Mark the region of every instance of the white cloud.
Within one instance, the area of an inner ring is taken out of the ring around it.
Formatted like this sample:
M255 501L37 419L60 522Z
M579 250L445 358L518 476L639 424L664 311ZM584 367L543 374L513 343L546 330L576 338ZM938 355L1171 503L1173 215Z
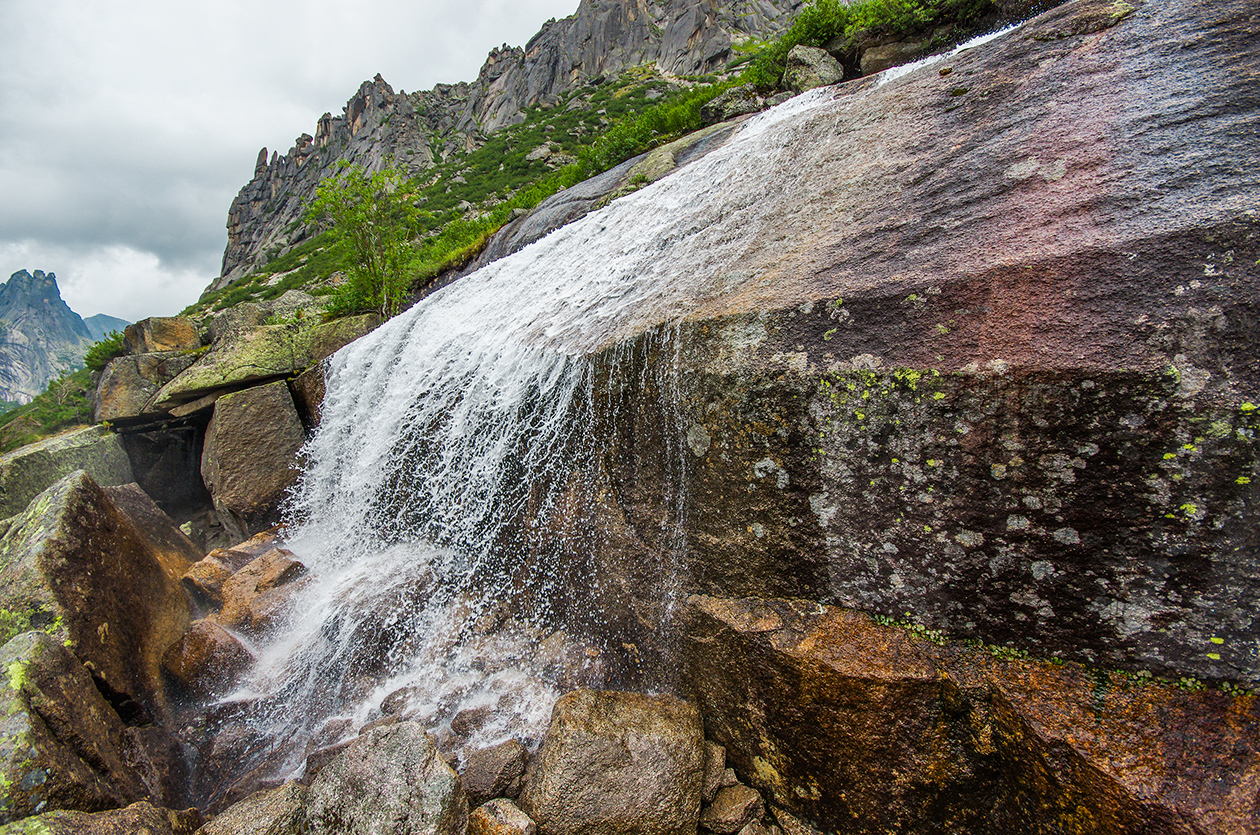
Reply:
M97 311L130 318L174 312L190 303L218 273L229 201L251 176L259 147L284 151L326 111L337 113L362 82L379 72L396 89L414 90L474 78L488 50L504 42L521 45L550 17L573 13L577 0L365 0L355 3L285 0L185 4L159 0L0 0L0 161L0 280L19 269L55 271L68 301L67 281L75 281L73 309L87 316Z

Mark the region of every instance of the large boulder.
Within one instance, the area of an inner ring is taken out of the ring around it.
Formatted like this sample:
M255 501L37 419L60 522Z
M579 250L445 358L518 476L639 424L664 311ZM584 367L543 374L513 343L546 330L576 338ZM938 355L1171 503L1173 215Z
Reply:
M213 498L216 508L231 514L239 521L242 529L240 538L274 523L278 505L286 490L297 478L296 454L305 440L304 430L285 381L278 381L219 398L206 433L201 462L202 477Z
M105 427L94 426L75 430L22 447L0 457L0 518L6 518L21 512L34 497L75 470L85 470L101 485L125 484L134 481L128 457L119 438Z
M121 806L149 796L149 790L139 774L124 762L124 724L96 688L90 674L60 641L42 632L33 631L20 634L0 648L0 668L7 673L0 694L0 823L8 823L52 808L94 811Z
M609 691L578 690L566 694L556 703L543 744L530 764L519 803L544 835L612 835L617 832L644 835L670 835L695 832L699 816L705 755L700 715L694 704L673 697Z
M758 93L755 85L750 83L728 89L705 104L701 108L701 118L707 124L714 124L759 111L764 108L764 100Z
M165 700L159 662L164 651L183 634L190 621L190 605L177 576L169 572L173 555L153 546L151 541L84 471L71 474L38 496L0 542L0 601L10 633L25 628L45 629L72 649L120 711L129 715L164 710Z
M121 424L160 417L165 413L154 407L153 402L158 391L196 361L197 357L193 353L179 352L165 352L122 356L110 361L102 372L96 388L93 403L93 416L98 421L108 421Z
M183 317L151 317L127 326L124 331L124 340L128 353L133 355L171 352L190 351L200 348L201 342L199 332L191 320Z
M228 391L285 377L301 371L329 356L342 347L369 332L380 324L379 316L368 314L324 323L308 320L278 325L264 325L238 330L227 330L198 361L162 388L155 397L154 406L167 410L217 392Z
M395 835L463 835L468 823L468 805L456 774L442 759L433 740L418 722L396 722L369 729L322 768L308 790L307 811L311 835L351 835L380 832Z
M1013 658L1009 652L948 643L921 627L880 626L864 614L800 600L727 600L694 596L687 605L685 651L690 685L701 705L708 733L727 747L728 760L776 805L837 832L924 831L938 826L959 833L1074 831L1243 833L1255 827L1260 780L1260 714L1253 698L1165 684L1084 667Z
M103 486L103 491L113 505L121 511L133 524L167 576L178 582L192 565L203 558L198 548L174 522L138 485L133 483L113 486Z
M241 642L219 623L209 619L201 619L192 623L189 630L165 652L163 659L163 670L175 680L189 694L200 699L220 695L232 688L253 663L253 656Z
M290 781L274 789L255 793L228 808L198 831L198 835L305 835L307 831L307 817L304 804L306 788Z
M843 80L843 69L837 60L824 49L798 44L791 49L787 55L783 83L785 87L794 92L799 93L818 87L835 84Z
M664 495L688 497L677 540L687 543L689 588L722 597L808 597L898 618L908 611L930 628L1045 655L1180 678L1260 683L1252 602L1260 589L1260 529L1254 523L1260 492L1260 375L1253 312L1260 304L1260 219L1251 207L1260 182L1256 100L1243 80L1260 69L1255 17L1249 3L1181 0L1126 9L1107 0L1080 0L1055 8L1002 37L881 85L858 81L782 123L770 165L746 158L738 176L725 180L722 200L755 210L720 231L741 244L691 272L666 249L654 256L670 265L652 291L658 319L641 307L607 338L593 378L613 381L609 396L635 406L610 419L600 483L570 506L599 516L601 541L591 548L609 612L650 636L661 582L647 566L673 516ZM665 470L663 449L686 459L674 475Z

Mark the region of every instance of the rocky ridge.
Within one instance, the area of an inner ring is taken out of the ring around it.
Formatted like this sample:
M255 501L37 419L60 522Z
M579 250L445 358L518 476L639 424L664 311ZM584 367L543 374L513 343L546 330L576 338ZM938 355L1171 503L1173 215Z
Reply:
M228 240L220 275L207 290L221 290L306 238L310 231L301 221L305 204L318 184L343 160L375 171L392 158L415 175L451 154L472 149L497 130L520 121L522 109L535 104L552 105L569 89L640 65L653 64L668 75L700 75L719 69L732 57L731 45L750 38L765 39L784 29L802 0L705 0L702 4L672 0L583 0L573 16L548 22L523 48L504 46L490 52L476 80L409 94L397 92L379 76L363 84L337 117L327 112L318 121L314 136L302 134L287 154L260 152L253 179L239 193L228 212Z

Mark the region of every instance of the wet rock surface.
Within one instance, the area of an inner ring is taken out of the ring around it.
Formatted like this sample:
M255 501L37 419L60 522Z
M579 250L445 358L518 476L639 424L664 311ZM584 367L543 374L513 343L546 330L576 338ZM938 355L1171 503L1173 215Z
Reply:
M460 772L460 780L468 796L470 806L477 806L490 799L501 797L515 798L522 788L522 780L528 760L528 751L519 741L509 740L495 746L475 751L468 755Z
M694 832L699 813L704 756L700 717L694 705L673 697L606 691L576 690L557 701L543 744L530 764L519 804L544 833L673 833Z
M1245 196L1257 187L1244 160L1260 150L1247 130L1258 104L1238 80L1257 66L1256 20L1243 3L1146 4L1122 16L1090 0L1065 4L985 45L887 82L851 81L800 121L777 166L828 174L788 180L737 266L697 290L680 328L623 334L600 359L616 402L631 405L609 420L608 484L580 502L602 515L599 575L622 589L610 599L650 606L648 559L669 516L658 486L673 476L647 452L674 448L688 464L678 493L687 497L688 588L723 596L799 596L839 602L898 619L909 613L929 627L1042 654L1163 674L1245 682L1260 680L1248 606L1260 579L1247 555L1255 550L1255 404L1260 396L1260 367L1253 361L1260 225ZM672 414L651 380L624 371L667 367L678 356L679 426L663 429L648 416ZM1207 148L1219 164L1208 170L1192 160ZM654 620L628 610L625 622Z
M8 677L0 694L0 785L5 786L0 802L0 823L7 823L45 811L60 809L95 811L121 806L149 796L149 790L139 774L124 761L124 725L110 705L103 699L83 665L55 639L41 632L27 632L7 642L0 650L0 660Z
M460 835L468 826L468 805L455 772L440 758L432 739L417 722L396 722L368 730L323 768L310 786L306 802L310 833L394 832L398 835L433 833L440 835Z
M0 542L0 602L13 623L20 621L65 640L124 714L162 712L165 708L164 688L159 667L163 651L183 634L190 620L190 604L179 583L163 567L170 555L154 549L144 534L86 473L80 471L63 479L36 498Z
M941 825L958 832L1057 831L1069 825L1083 832L1160 831L1245 832L1256 825L1256 781L1260 772L1260 728L1253 698L1156 684L1072 665L1003 658L980 649L932 643L913 630L874 624L867 615L797 600L728 600L694 597L686 613L689 674L710 735L727 747L728 760L777 806L838 832L915 831Z
M295 783L287 783L274 789L254 794L227 809L198 831L198 835L301 835L307 831L307 817L304 805L306 788Z

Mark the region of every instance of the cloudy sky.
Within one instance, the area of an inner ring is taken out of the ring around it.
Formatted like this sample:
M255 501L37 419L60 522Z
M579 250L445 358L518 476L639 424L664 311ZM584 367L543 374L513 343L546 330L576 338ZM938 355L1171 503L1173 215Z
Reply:
M103 313L129 319L174 314L193 301L219 272L230 200L251 177L260 146L283 152L327 110L337 114L361 83L379 73L396 89L414 90L474 78L488 50L502 43L523 45L547 18L572 14L578 0L223 0L193 4L165 0L0 0L0 280L21 269L56 272L63 297L82 316Z

